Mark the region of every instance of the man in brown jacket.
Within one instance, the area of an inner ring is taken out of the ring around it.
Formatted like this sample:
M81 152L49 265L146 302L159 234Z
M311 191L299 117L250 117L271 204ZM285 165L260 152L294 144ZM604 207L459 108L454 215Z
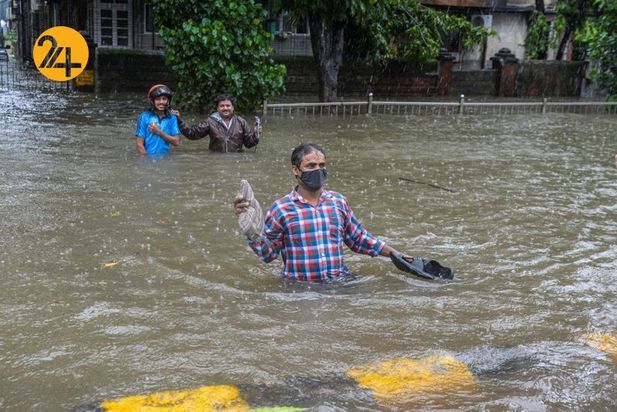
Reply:
M187 126L180 116L179 112L173 111L178 117L179 129L184 136L191 140L196 140L210 136L209 149L216 152L239 152L243 151L243 146L247 148L253 147L257 145L259 141L259 134L261 131L261 126L256 125L255 128L251 128L246 120L234 113L234 96L227 94L221 94L215 100L217 111L210 114L207 119L194 126Z

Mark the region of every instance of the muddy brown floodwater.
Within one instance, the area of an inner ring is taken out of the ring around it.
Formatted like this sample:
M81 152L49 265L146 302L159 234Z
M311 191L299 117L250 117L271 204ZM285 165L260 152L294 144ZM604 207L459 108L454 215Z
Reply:
M155 160L135 155L133 136L136 118L144 103L142 96L70 96L12 91L1 94L0 175L0 331L0 410L72 410L121 396L221 384L244 386L254 405L282 404L320 410L428 409L451 410L612 410L617 400L617 361L608 354L586 345L582 337L589 332L612 333L617 327L617 172L613 157L617 149L617 118L565 114L449 117L386 116L339 118L265 118L262 141L255 151L226 155L208 153L206 141L184 141L170 156ZM348 254L347 262L358 278L348 282L322 285L285 282L279 278L280 262L261 263L243 242L230 204L242 178L249 180L264 208L294 185L289 169L290 150L299 142L317 142L326 148L329 165L328 188L344 193L358 217L370 232L409 254L434 258L456 270L454 282L434 283L408 277L385 259ZM421 396L411 404L376 406L369 391L347 383L344 372L359 365L399 358L420 358L434 354L450 355L466 364L477 379L474 389Z

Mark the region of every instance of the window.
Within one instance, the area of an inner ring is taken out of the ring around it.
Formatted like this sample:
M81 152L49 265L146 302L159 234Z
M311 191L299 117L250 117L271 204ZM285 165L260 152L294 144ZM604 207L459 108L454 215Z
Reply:
M98 8L99 44L103 47L117 47L126 48L131 47L132 41L131 0L99 0Z
M113 46L113 15L112 10L108 10L102 9L100 15L101 44L104 46Z
M300 34L308 34L308 20L306 17L298 21L293 21L288 11L284 11L280 13L279 18L280 23L279 26L279 31Z
M156 31L155 28L152 14L150 5L148 4L144 4L144 33L148 33L148 34L153 32Z
M116 33L117 37L117 45L122 46L129 47L129 26L128 11L124 10L118 10L116 13L116 19L117 29Z

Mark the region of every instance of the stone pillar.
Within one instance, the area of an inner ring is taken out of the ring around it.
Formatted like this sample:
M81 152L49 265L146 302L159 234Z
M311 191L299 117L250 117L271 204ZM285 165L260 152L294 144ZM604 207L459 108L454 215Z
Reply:
M519 65L519 61L511 51L507 48L503 48L490 59L492 62L492 68L498 71L496 90L496 95L502 97L516 97L516 85Z
M452 77L453 67L455 57L444 49L441 49L438 58L438 77L437 92L438 96L446 96L448 93L449 85Z

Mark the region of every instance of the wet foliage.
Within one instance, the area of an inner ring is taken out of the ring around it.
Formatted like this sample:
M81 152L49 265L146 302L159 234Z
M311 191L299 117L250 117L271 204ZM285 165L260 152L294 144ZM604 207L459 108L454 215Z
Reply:
M555 47L549 40L550 38L550 27L548 22L544 13L535 10L529 24L525 44L528 59L546 59L547 54L549 47Z
M617 100L617 3L612 0L596 0L592 3L595 10L595 16L587 21L582 31L576 38L586 44L589 57L598 64L592 69L592 75L600 84L608 89L610 99Z
M270 56L272 35L263 29L262 23L265 13L261 5L248 1L228 1L218 0L207 2L196 0L152 0L151 3L156 23L160 29L159 34L166 44L166 63L178 78L179 98L183 105L196 110L211 104L215 96L222 93L230 93L237 96L237 109L241 111L251 111L259 107L262 101L281 92L286 71L283 65L275 64Z
M296 20L307 18L311 29L311 41L315 58L319 66L320 96L321 101L336 101L339 68L344 64L356 64L383 65L394 59L415 64L433 61L438 57L441 48L455 37L457 45L464 49L468 49L482 42L492 33L481 27L474 26L465 18L452 13L444 13L422 5L416 0L389 0L385 1L361 0L331 1L282 0L275 3L281 8L289 11Z

